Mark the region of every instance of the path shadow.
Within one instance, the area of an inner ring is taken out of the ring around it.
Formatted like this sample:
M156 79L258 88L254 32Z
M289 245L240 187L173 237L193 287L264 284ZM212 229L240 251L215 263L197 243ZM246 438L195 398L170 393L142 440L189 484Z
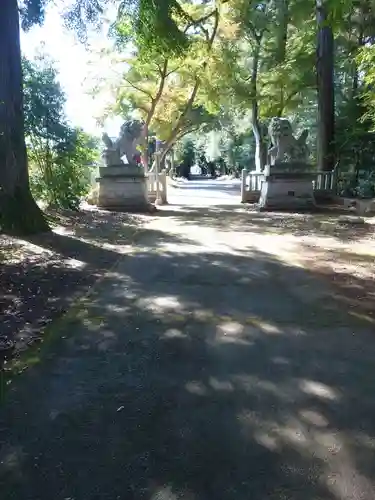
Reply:
M17 243L17 251L27 256L14 260L2 260L0 272L0 335L16 342L16 354L25 348L39 336L40 330L63 313L74 303L78 296L86 291L102 276L112 268L123 254L131 253L132 247L140 237L145 237L140 218L132 215L90 210L78 212L68 211L50 211L48 215L63 233L51 232L30 237ZM147 231L147 240L156 247L167 241L172 241L173 237L161 231ZM40 250L36 254L27 248L30 243Z
M181 219L187 224L194 225L199 224L222 231L232 231L270 234L293 234L297 236L309 236L314 235L326 237L333 237L343 241L354 241L374 234L374 225L364 221L359 223L355 217L352 222L339 219L343 215L347 216L349 211L341 209L324 207L313 213L263 212L237 205L193 206L175 207L171 206L159 212L157 216Z
M332 500L374 498L375 429L373 388L375 344L371 320L353 315L335 298L329 285L316 273L283 263L265 252L254 250L246 256L206 251L157 252L150 236L133 261L125 259L115 272L106 277L81 310L81 314L64 327L69 339L62 340L41 366L32 370L14 392L0 422L2 499L61 498L115 499L264 500ZM35 393L36 405L29 397Z

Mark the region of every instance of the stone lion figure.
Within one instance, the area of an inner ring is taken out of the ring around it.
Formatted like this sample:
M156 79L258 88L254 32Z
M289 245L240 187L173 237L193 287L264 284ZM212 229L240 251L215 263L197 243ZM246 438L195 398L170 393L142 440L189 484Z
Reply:
M130 120L125 122L124 122L120 129L120 133L118 139L114 141L111 140L107 133L103 133L102 139L106 147L103 152L103 158L107 166L119 165L124 164L123 157L125 154L128 164L134 164L134 158L138 153L137 149L136 149L142 138L144 129L144 122L137 120Z
M298 162L308 163L309 152L306 142L308 134L308 130L304 130L298 138L293 137L292 127L288 119L276 117L271 119L268 131L272 142L272 146L269 151L269 161L270 165L274 165L277 161Z

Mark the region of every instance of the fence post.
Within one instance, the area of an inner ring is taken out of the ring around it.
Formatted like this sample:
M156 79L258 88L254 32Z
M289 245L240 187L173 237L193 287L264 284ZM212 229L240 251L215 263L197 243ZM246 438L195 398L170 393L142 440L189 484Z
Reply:
M171 178L174 178L175 174L175 162L174 153L174 149L172 148L170 152L170 156L171 166L169 171L168 174Z
M160 160L160 154L157 150L157 152L155 152L155 177L156 187L155 185L156 191L156 195L155 204L159 205L160 203L161 205L160 192L159 178Z
M336 165L333 170L332 172L331 185L331 190L336 196L338 193L338 165Z
M142 161L144 173L147 176L149 170L149 166L148 164L149 158L148 153L143 153L142 156Z
M165 170L163 170L163 171L160 175L160 180L162 188L161 191L161 198L160 196L163 205L166 204L168 204L167 197L167 174Z
M241 203L245 203L247 201L246 192L246 183L247 171L246 169L242 169L241 174Z

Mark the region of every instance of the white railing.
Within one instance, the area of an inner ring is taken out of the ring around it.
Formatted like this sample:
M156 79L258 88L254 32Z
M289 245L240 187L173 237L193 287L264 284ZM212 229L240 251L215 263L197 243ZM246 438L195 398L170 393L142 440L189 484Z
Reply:
M241 175L241 200L243 203L248 202L253 202L258 200L264 178L264 174L261 172L249 172L245 169L243 169ZM328 172L311 172L311 176L313 184L314 191L335 194L336 185L336 178L335 171L330 171Z
M167 203L167 188L166 173L162 172L158 174L155 172L149 172L147 175L148 198L150 202L154 203L161 205Z
M165 170L161 172L159 171L160 163L160 153L155 153L155 161L151 169L146 173L147 181L148 198L151 203L155 203L158 205L162 205L167 204L167 175Z
M249 172L244 168L241 173L241 203L254 202L258 201L259 196L262 184L264 180L264 174L261 172Z
M330 171L328 172L316 172L316 176L313 180L313 182L314 190L318 191L322 191L333 192L335 189L335 180L336 176L334 171Z

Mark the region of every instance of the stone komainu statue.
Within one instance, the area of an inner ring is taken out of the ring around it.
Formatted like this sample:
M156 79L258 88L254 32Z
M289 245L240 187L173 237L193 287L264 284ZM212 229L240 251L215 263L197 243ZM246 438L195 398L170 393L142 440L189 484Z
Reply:
M270 165L274 165L277 161L292 162L301 162L306 163L308 162L309 152L306 142L308 134L308 130L304 130L298 138L294 137L290 121L284 118L275 117L271 119L268 131L272 142L272 146L269 151L269 161Z
M107 133L103 133L102 139L106 147L104 150L102 155L106 166L111 166L124 164L122 158L125 154L128 164L133 164L135 156L137 156L138 152L136 148L142 139L144 128L144 122L137 120L131 120L123 123L121 127L119 136L116 141L112 141L109 137Z

